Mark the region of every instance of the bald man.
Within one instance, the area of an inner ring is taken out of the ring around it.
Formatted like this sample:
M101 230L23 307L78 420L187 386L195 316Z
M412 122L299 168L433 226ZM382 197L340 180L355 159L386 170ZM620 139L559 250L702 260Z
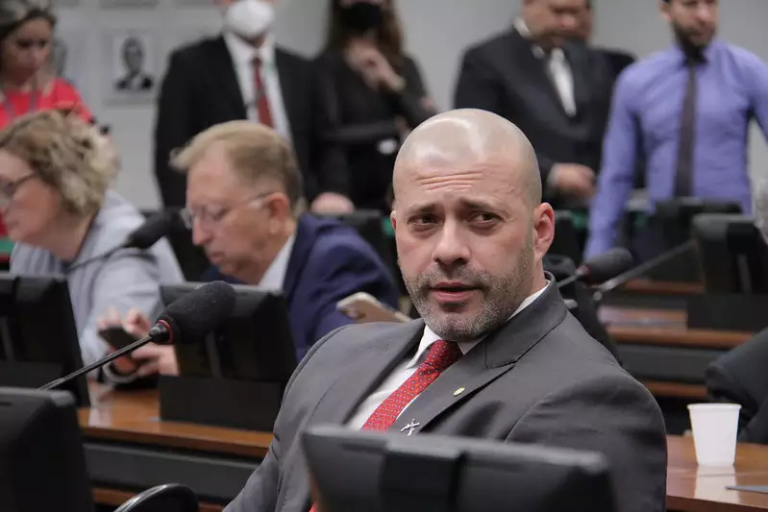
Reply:
M299 443L302 430L317 424L342 424L354 429L388 430L409 435L443 434L604 452L611 465L618 512L665 510L666 444L663 416L650 393L619 366L613 356L587 333L568 312L550 276L543 271L542 260L554 235L553 209L541 200L541 184L535 154L528 139L513 125L492 113L463 109L436 116L413 131L398 155L394 175L395 210L392 214L401 269L411 298L423 319L404 324L386 323L351 326L335 331L317 343L301 363L288 385L269 453L226 512L307 511L310 505L309 481Z

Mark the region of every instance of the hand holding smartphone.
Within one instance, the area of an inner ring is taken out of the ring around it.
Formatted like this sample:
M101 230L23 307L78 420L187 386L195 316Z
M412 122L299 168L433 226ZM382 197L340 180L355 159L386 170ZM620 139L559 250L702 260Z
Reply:
M337 309L344 314L358 323L381 322L407 322L411 320L409 317L385 304L382 303L369 294L363 292L359 292L338 302Z
M137 341L135 337L126 331L120 326L110 326L98 331L99 336L107 342L112 347L117 350L119 350Z

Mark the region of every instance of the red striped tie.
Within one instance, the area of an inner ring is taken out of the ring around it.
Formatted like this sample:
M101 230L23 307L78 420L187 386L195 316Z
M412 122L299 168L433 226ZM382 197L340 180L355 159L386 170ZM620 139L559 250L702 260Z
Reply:
M430 348L425 359L417 369L415 373L377 407L362 427L363 430L387 430L392 427L404 409L432 383L436 380L441 373L457 361L463 355L457 343L437 340ZM317 512L317 505L313 505L309 512Z
M260 123L264 125L272 128L274 127L272 114L267 93L262 74L262 61L258 56L253 60L254 72L254 77L256 100L256 105Z

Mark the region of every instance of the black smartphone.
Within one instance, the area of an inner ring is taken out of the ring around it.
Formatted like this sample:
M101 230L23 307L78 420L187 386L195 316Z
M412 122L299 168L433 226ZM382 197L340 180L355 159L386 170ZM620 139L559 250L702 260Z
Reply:
M99 329L98 335L103 339L112 347L118 350L123 348L137 341L137 339L119 326L115 326L100 330Z

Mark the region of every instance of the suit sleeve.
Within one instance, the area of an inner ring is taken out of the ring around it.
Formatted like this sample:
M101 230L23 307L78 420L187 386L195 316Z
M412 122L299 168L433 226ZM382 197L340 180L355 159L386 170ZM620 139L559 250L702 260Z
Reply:
M754 117L761 129L766 141L768 141L768 67L761 61L755 57L750 66L748 72L749 77L745 82L751 86L751 97L752 109Z
M705 382L709 399L714 402L723 403L736 403L742 405L739 416L739 439L743 442L755 442L764 443L768 441L768 411L764 410L768 404L759 405L731 374L727 365L721 364L721 361L717 360L710 364L705 370ZM764 418L757 422L765 426L762 432L758 432L758 425L751 425L753 421L761 411ZM762 442L752 438L755 435L762 437ZM751 373L742 368L743 374ZM760 365L764 366L764 361L760 361Z
M625 375L587 379L569 389L549 396L534 406L523 416L506 439L511 442L526 443L602 453L610 466L617 512L661 512L665 511L667 457L665 428L662 415L652 395L638 383Z
M195 107L192 100L190 79L191 71L187 67L182 54L175 53L171 56L168 70L162 81L159 95L154 137L154 169L162 200L165 206L184 206L186 199L186 177L175 171L169 164L171 153L174 149L184 146L195 134L191 113Z
M290 429L295 428L296 425L285 424L290 420L285 418L283 411L290 410L291 397L290 393L294 382L306 366L308 362L324 343L335 336L341 328L329 333L312 347L306 357L301 361L288 382L283 399L283 404L276 420L271 443L266 456L251 476L243 489L233 501L225 508L224 512L263 512L276 510L277 502L280 489L280 463L283 451L281 441L281 436L286 425ZM290 439L288 439L289 445L285 448L290 449Z
M423 82L421 74L417 65L411 58L407 58L404 65L403 75L406 85L404 89L398 94L394 95L398 110L405 119L410 129L414 129L429 118L435 114L434 109L425 105L429 98Z
M482 57L477 50L470 50L464 56L454 97L454 106L458 109L469 108L485 110L501 115L503 111L498 77L490 65L482 61ZM542 183L546 183L552 168L557 162L538 150L536 154L542 179ZM516 119L508 119L514 123Z
M344 147L332 137L342 126L339 101L330 64L324 56L319 56L315 62L313 71L316 78L315 96L317 116L318 152L318 161L316 181L318 194L326 192L336 193L349 197L350 189L348 164Z
M321 277L315 281L311 296L312 303L318 305L313 321L314 329L313 339L317 340L339 327L352 323L351 319L336 309L337 302L358 292L366 292L384 303L394 307L398 307L398 294L395 284L384 266L373 253L356 247L345 247L336 249L325 257L314 258L314 264L323 269L317 271Z
M613 247L617 240L619 224L634 184L639 148L640 133L636 115L632 103L634 92L628 74L624 73L616 85L606 133L603 145L603 162L598 181L597 191L590 210L589 237L585 251L585 258L607 251Z

